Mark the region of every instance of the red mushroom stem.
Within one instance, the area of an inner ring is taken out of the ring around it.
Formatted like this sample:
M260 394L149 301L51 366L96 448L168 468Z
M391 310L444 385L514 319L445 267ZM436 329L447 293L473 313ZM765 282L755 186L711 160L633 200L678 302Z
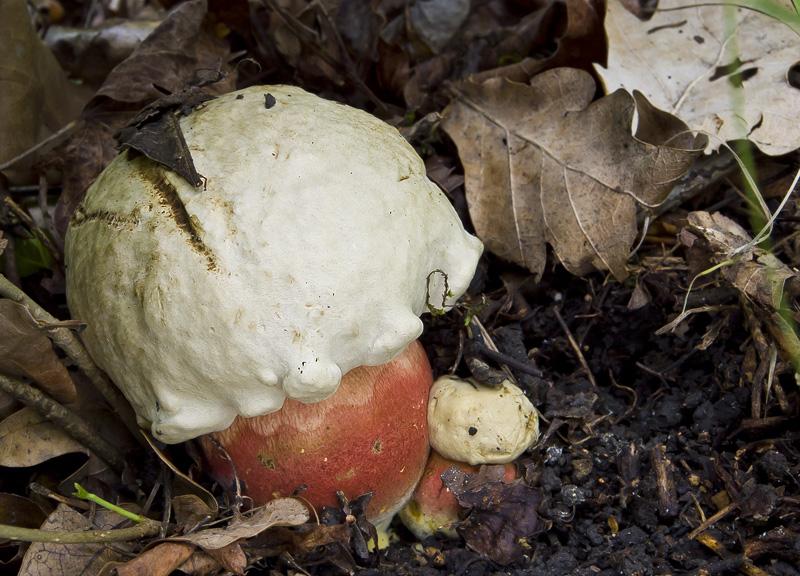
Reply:
M409 500L400 512L400 517L405 525L421 541L437 532L452 538L457 536L453 524L463 519L464 509L458 503L454 495L444 484L441 477L442 473L455 466L469 474L480 472L481 466L451 460L432 450L421 479ZM518 477L516 465L512 462L505 464L505 481L510 482Z
M356 368L345 375L337 392L325 401L308 405L289 399L278 412L248 419L237 417L229 429L209 435L218 441L230 457L244 486L243 492L258 506L278 497L290 496L302 485L308 486L301 494L314 508L337 505L335 490L342 490L348 498L373 493L367 512L368 519L377 525L387 524L411 495L425 467L428 457L427 410L429 391L432 384L431 368L422 345L414 340L403 354L387 364ZM225 488L232 489L235 483L233 470L207 436L198 439L208 474Z

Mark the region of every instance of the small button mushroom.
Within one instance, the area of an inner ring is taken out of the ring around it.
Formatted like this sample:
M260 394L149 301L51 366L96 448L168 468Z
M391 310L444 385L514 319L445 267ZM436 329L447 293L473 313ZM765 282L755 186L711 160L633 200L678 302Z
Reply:
M396 129L366 113L287 86L252 87L217 98L179 121L203 185L195 188L177 174L143 156L125 150L100 175L73 216L66 237L67 299L73 317L88 324L82 336L89 353L131 401L140 423L163 442L174 443L228 427L236 416L251 417L279 410L286 398L315 403L333 395L343 374L361 365L380 365L393 359L423 331L419 315L430 308L449 308L468 287L483 245L466 232L446 196L427 178L423 162Z
M428 412L429 435L432 448L447 458L471 464L500 464L513 461L532 445L538 437L538 416L533 406L520 388L508 381L504 381L499 387L486 386L473 379L463 379L453 376L445 376L436 380L431 391Z
M237 417L228 429L200 437L198 441L208 474L225 488L234 489L234 471L211 440L216 440L229 456L244 487L244 493L260 506L273 498L291 496L301 485L308 487L299 494L319 511L322 506L337 506L335 491L340 488L349 499L368 493L373 493L366 515L383 533L394 515L408 500L425 467L429 452L426 419L428 396L433 379L428 359L420 343L415 340L401 356L382 366L357 368L345 374L338 390L331 398L310 405L288 399L280 411L248 419Z
M459 505L454 495L443 483L441 476L443 472L455 466L469 474L478 473L481 467L448 459L432 450L421 478L410 499L400 511L399 516L403 523L420 541L438 532L453 539L457 536L455 529L452 525L461 520L465 509ZM505 468L505 481L509 482L517 478L517 469L514 463L506 463Z

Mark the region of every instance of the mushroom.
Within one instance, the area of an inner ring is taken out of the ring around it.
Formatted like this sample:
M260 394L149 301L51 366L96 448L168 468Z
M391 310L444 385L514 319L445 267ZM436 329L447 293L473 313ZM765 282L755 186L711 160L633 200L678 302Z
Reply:
M225 488L232 489L235 483L234 470L217 446L226 452L244 486L243 492L258 506L275 498L290 496L301 486L307 487L299 494L316 509L337 505L336 490L342 490L349 499L367 493L372 493L366 516L383 533L394 515L407 501L418 482L428 459L429 449L426 420L429 390L433 381L430 365L422 345L415 340L401 356L386 364L373 367L359 367L345 374L337 392L328 399L311 405L288 399L280 411L248 419L237 417L228 429L197 438L207 473Z
M487 386L474 379L464 379L453 376L445 376L436 380L431 390L428 411L429 438L432 448L446 458L475 465L484 464L501 464L513 461L532 445L538 437L538 415L531 403L520 388L507 380L496 387Z
M403 508L399 511L399 516L403 523L420 541L438 532L450 538L457 537L453 524L461 520L465 509L460 506L455 496L444 484L441 477L443 472L456 466L468 474L480 472L480 466L467 464L448 459L432 450L419 483ZM517 469L514 463L505 464L505 481L509 482L517 478Z
M72 316L88 325L82 336L89 353L122 390L136 411L139 422L163 442L174 443L229 427L237 415L248 418L279 410L286 397L303 402L320 402L335 393L343 374L359 366L383 365L399 355L423 331L419 315L430 309L448 310L467 288L482 250L481 242L466 232L447 197L427 178L423 162L397 130L366 113L287 86L252 87L214 99L179 122L203 185L195 188L177 174L143 156L124 151L101 174L73 215L66 237L67 297Z

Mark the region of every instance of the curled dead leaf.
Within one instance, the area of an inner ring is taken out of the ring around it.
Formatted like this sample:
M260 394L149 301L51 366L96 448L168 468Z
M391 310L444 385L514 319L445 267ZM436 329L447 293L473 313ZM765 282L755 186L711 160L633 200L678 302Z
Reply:
M139 544L135 542L119 542L111 546L105 543L62 544L52 543L32 543L25 554L19 573L31 576L49 576L56 573L65 575L76 574L98 574L106 563L121 561L125 554L130 554ZM114 512L99 507L91 521L65 504L60 504L41 526L41 530L78 532L90 530L109 530L119 527L120 516Z
M636 234L636 206L653 207L664 201L677 180L688 170L707 144L704 136L695 137L679 119L653 107L641 94L631 95L621 90L594 102L595 82L587 72L561 67L533 77L529 85L494 77L479 84L466 82L453 89L457 97L445 111L442 125L457 145L466 176L466 193L472 220L478 234L490 251L533 272L537 277L542 274L546 260L545 243L550 243L564 266L574 274L585 274L594 269L608 270L620 280L627 276L625 263ZM630 133L635 111L639 117L636 135Z
M55 352L46 332L32 316L26 307L11 300L3 298L0 302L0 371L10 376L31 378L46 392L60 402L73 402L76 398L77 392L69 373Z
M547 523L538 516L538 510L544 496L541 490L527 485L520 479L510 482L503 481L505 471L503 466L484 466L478 473L468 474L456 466L442 473L442 482L455 496L461 506L471 509L470 515L456 528L470 548L489 557L500 565L508 565L522 556L525 550L520 541L545 531L548 527Z
M171 538L171 541L192 543L206 550L225 548L239 540L253 537L272 527L279 526L294 526L302 524L309 519L309 513L305 506L299 500L291 498L281 498L269 502L265 505L254 510L249 515L236 518L226 527L200 530L189 535Z
M736 222L719 213L697 211L687 215L687 225L679 235L681 242L688 247L690 260L703 259L703 265L721 265L718 272L752 304L787 358L796 366L800 361L800 341L796 327L799 317L789 311L794 308L786 305L790 302L794 302L800 294L800 275L780 261L775 255L755 245L748 246L753 237ZM663 333L675 327L691 311L687 311L670 324L660 329L657 333Z

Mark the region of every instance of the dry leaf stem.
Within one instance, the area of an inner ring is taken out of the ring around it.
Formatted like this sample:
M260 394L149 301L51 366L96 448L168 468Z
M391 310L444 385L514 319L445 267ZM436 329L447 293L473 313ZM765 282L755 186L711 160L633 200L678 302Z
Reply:
M87 421L51 398L42 392L19 380L0 374L0 390L12 396L19 401L29 406L45 417L55 423L69 435L88 448L108 464L116 473L121 474L125 465L124 459L120 456L120 451L97 434L97 430Z
M56 327L48 330L50 337L84 373L125 424L135 438L143 443L139 433L139 429L132 409L124 397L93 361L79 340L67 327ZM0 274L0 295L10 299L25 306L29 311L34 319L45 324L55 324L59 321L52 316L37 304L4 276Z
M135 541L154 536L158 533L160 527L159 523L146 519L145 521L127 528L106 530L72 531L55 531L32 529L0 524L0 538L18 541L63 544L109 543Z

